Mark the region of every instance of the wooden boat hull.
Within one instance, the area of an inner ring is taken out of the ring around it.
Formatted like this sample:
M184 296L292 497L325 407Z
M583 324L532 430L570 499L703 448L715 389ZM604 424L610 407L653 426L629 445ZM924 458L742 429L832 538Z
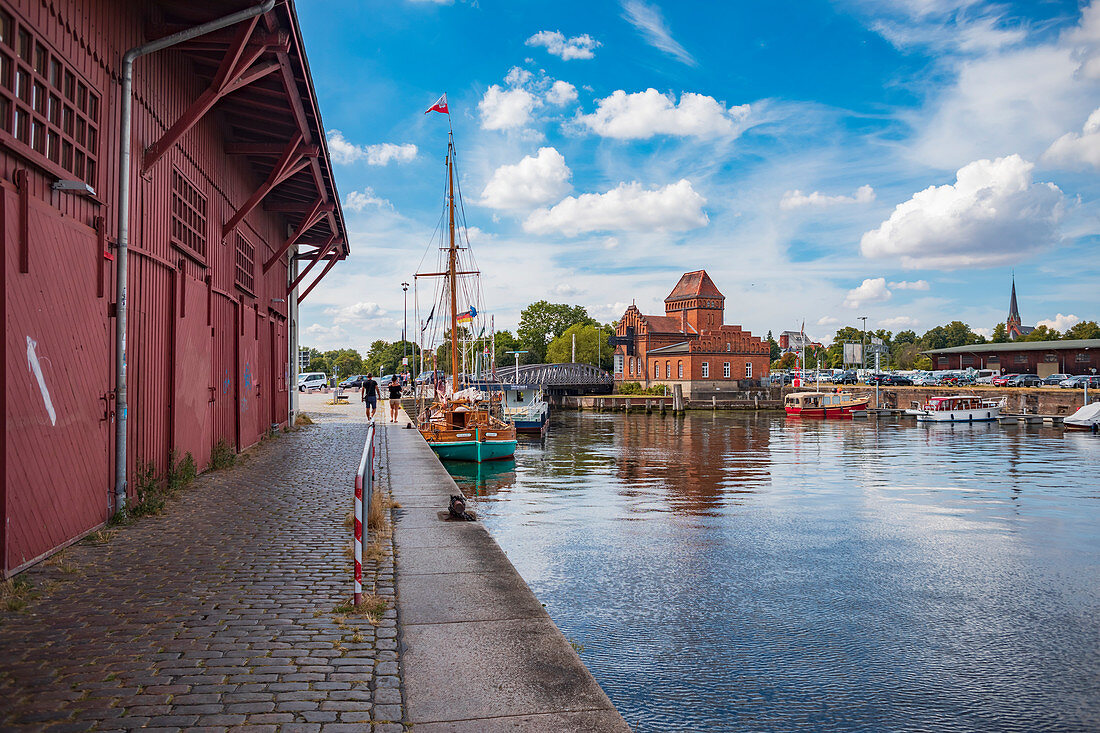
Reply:
M510 458L514 456L517 443L511 430L489 429L479 427L458 431L437 431L433 434L426 434L425 438L432 450L443 460L479 462Z

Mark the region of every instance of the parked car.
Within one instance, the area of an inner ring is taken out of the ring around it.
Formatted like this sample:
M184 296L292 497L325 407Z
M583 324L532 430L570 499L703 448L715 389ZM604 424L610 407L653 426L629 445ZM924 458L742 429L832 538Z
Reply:
M338 383L339 386L345 388L359 388L366 380L366 375L354 375Z
M868 384L878 384L882 386L912 386L914 381L909 378L901 375L889 374L873 374L868 377Z
M940 380L937 376L929 374L921 375L912 380L915 386L937 386L940 384Z
M1007 386L1011 379L1020 375L1016 373L1011 373L1009 374L1003 374L995 377L991 380L992 386Z
M1053 374L1044 378L1042 381L1044 386L1057 386L1064 380L1071 378L1072 375L1066 374Z
M1078 375L1062 381L1059 385L1062 388L1084 389L1086 381L1090 389L1100 388L1100 375L1093 376L1085 375Z
M858 376L854 370L847 370L834 376L833 383L838 384L856 384L858 381Z
M1037 387L1042 385L1042 379L1033 374L1019 374L1010 379L1006 386L1013 387Z
M328 382L327 374L321 372L299 373L298 386L299 391L303 391L310 388L318 388L327 386Z
M417 385L421 385L430 382L433 377L433 371L429 370L423 372L419 375L414 380ZM444 374L443 370L436 370L434 373L436 380L444 378Z

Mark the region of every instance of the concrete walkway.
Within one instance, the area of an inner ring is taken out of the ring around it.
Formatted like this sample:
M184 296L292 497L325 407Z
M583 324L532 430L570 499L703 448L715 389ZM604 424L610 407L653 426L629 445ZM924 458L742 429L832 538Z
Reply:
M364 567L365 586L391 601L379 624L336 614L334 608L352 596L350 561L345 551L351 537L343 522L351 506L353 480L367 430L361 405L331 408L317 398L314 426L272 438L240 458L233 468L200 476L162 516L144 518L119 530L105 543L82 542L25 574L38 594L18 613L0 608L0 729L73 731L148 728L165 730L404 731L391 555Z
M449 495L461 493L417 431L389 425L384 434L386 460L382 471L400 508L396 510L394 537L401 651L407 721L417 733L522 731L630 731L625 722L492 537L479 522L445 521Z

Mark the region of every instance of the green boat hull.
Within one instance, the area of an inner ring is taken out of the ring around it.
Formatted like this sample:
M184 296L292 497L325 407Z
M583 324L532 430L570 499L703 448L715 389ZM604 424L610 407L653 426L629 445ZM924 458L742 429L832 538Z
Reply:
M508 441L487 441L483 442L473 441L429 443L430 448L443 460L451 460L477 462L509 458L514 455L517 441L512 440Z

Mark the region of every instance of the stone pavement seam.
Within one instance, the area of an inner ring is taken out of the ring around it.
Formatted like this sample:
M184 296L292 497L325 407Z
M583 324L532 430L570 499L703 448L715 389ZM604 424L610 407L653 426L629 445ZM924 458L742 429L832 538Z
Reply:
M70 548L64 561L78 570L66 574L42 563L26 573L42 593L20 613L0 612L0 728L7 730L251 729L403 731L403 720L392 541L381 561L364 563L364 580L391 604L376 626L362 619L337 620L334 607L350 598L349 532L343 524L351 505L353 480L365 436L365 419L353 409L310 412L317 425L270 440L243 455L232 469L201 475L161 516L145 518L121 530L106 544L81 543Z

